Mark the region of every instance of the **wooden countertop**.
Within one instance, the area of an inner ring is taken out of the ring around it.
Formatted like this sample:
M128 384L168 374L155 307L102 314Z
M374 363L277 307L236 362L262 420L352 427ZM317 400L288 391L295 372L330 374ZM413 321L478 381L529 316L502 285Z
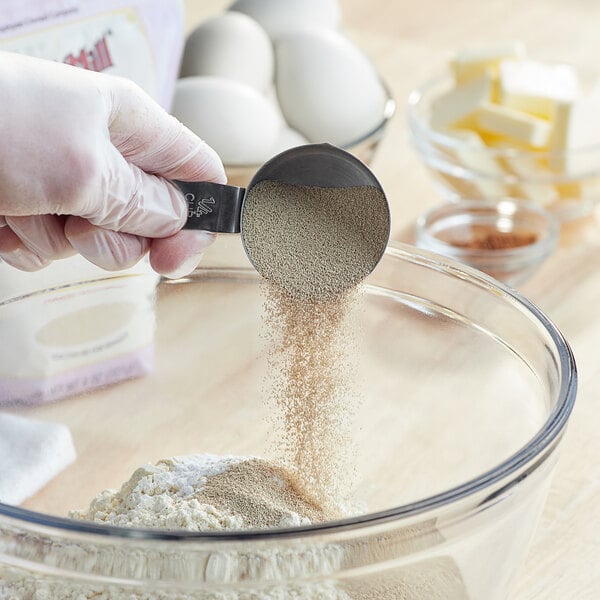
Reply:
M600 4L592 0L454 0L450 2L435 0L341 0L345 30L371 58L390 87L398 104L398 110L372 164L372 168L383 184L392 206L394 239L408 239L417 214L440 201L429 177L410 145L405 121L404 104L410 90L428 75L441 68L455 48L463 44L508 39L525 40L532 55L557 59L596 69L600 52ZM585 600L600 597L600 417L600 386L595 380L600 374L600 227L596 215L563 228L559 250L520 291L539 305L556 323L568 339L575 353L580 375L579 394L545 510L520 580L514 600ZM205 17L223 9L229 3L222 0L186 0L186 26L188 30Z
M392 210L392 240L410 241L416 216L441 201L425 168L410 145L404 110L409 91L443 66L456 48L464 44L510 39L525 40L532 55L557 59L594 69L600 55L600 3L595 0L451 0L341 0L345 31L370 57L397 100L398 109L371 165L386 191ZM600 374L600 227L597 214L562 227L559 249L519 291L536 303L559 326L574 350L580 375L578 397L541 522L512 600L590 600L600 598L600 386L595 381ZM106 439L102 463L95 452L96 462L92 462L90 480L97 474L93 468L108 470L123 455L134 466L150 459L134 434L127 449ZM199 21L226 8L230 0L186 0L186 28L189 32ZM37 411L58 421L85 422L89 416L69 401ZM119 415L111 409L120 402L118 393L106 398L107 431ZM74 506L83 506L89 491L78 491L74 483L68 488ZM147 426L157 430L164 426L159 413L148 408ZM159 457L182 452L181 446L172 448L161 440ZM240 437L249 435L240 429Z

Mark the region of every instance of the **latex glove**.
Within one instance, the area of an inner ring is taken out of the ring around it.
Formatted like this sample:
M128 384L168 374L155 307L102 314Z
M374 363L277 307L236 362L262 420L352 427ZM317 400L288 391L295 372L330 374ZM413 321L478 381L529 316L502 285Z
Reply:
M96 73L53 62L0 52L0 258L19 269L36 271L54 260L79 252L94 264L109 270L123 269L134 264L149 250L151 264L155 271L169 276L181 276L194 269L202 253L215 236L207 232L179 231L188 217L183 194L163 178L225 182L226 178L221 161L213 150L173 117L169 115L136 85L125 79Z

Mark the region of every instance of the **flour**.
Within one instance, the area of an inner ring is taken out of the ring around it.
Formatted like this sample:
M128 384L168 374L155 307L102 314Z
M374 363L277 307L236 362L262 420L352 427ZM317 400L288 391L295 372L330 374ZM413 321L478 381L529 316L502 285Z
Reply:
M170 529L182 529L190 531L205 531L244 528L241 516L218 510L213 506L199 502L197 495L210 477L218 475L246 458L241 457L208 455L204 454L170 458L159 461L156 465L147 465L136 470L119 491L105 490L93 499L87 510L71 511L70 518L85 520L117 526L128 527Z
M63 583L41 584L30 579L23 579L23 575L13 569L9 575L8 570L0 573L3 580L7 576L7 583L0 582L0 600L356 600L344 591L337 588L334 583L309 584L303 587L280 587L269 591L193 592L187 593L164 591L140 591L133 589L126 590L113 586L86 586L75 583ZM15 579L15 586L10 586L10 577ZM360 600L367 600L368 596L361 596ZM387 598L381 600L392 600Z
M124 527L150 528L195 531L232 530L297 526L325 520L329 515L313 502L304 498L297 487L292 473L281 467L255 457L223 456L199 454L165 459L154 465L147 465L136 470L119 491L105 490L93 499L88 509L70 512L71 518Z
M125 543L107 544L60 539L54 542L51 533L38 537L15 530L11 541L7 531L2 531L7 544L17 543L32 565L45 565L33 574L23 567L0 565L0 600L390 600L400 598L407 600L464 600L468 598L458 569L450 558L436 557L400 567L357 575L351 565L385 563L387 558L413 552L420 538L400 532L389 532L358 540L351 538L327 544L318 536L311 540L282 541L277 546L237 543L219 544L216 550L201 547L180 549L132 538ZM126 527L178 528L190 531L233 530L306 524L328 518L319 506L306 500L292 473L268 461L254 457L197 455L165 459L138 469L119 491L104 491L94 499L88 509L74 512L73 518Z
M107 489L94 498L87 509L71 512L71 518L116 526L195 531L218 531L299 526L329 518L319 507L303 497L291 472L265 460L252 457L197 454L170 458L137 469L118 491ZM176 560L158 550L147 552L147 556L133 551L131 558L117 549L114 557L102 557L97 560L112 567L109 576L122 580L129 568L126 560L131 560L137 576L142 579L145 570L161 581L177 580L182 573L197 572L202 591L174 592L169 587L164 590L70 581L40 574L35 576L16 568L0 566L0 600L307 600L348 600L348 596L332 582L277 584L270 586L258 583L261 579L285 581L298 577L337 571L342 555L337 547L322 548L302 545L294 549L263 551L260 556L260 566L247 550L217 551L201 558L178 555ZM67 548L57 544L56 551L70 567L80 572L92 564L83 546ZM249 567L257 584L256 590L248 586ZM240 581L240 591L234 590Z

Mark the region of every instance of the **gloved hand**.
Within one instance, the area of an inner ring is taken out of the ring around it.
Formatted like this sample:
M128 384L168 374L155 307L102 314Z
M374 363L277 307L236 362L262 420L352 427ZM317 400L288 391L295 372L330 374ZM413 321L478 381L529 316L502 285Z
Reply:
M104 75L57 63L0 52L0 258L17 268L30 271L40 269L52 261L78 252L97 265L109 270L122 269L134 264L149 250L151 264L156 272L170 276L182 276L195 268L202 252L215 237L208 232L180 231L187 217L187 208L182 194L163 178L226 182L223 166L215 152L173 117L169 115L138 87L126 79Z

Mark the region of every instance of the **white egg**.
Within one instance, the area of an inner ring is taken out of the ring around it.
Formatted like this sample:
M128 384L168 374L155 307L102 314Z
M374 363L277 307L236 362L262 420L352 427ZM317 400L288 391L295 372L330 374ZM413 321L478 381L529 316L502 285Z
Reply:
M316 29L298 32L282 37L276 45L276 89L281 109L288 124L299 131L311 142L328 142L340 145L348 145L376 128L382 122L386 97L385 91L373 66L364 54L344 36L332 30Z
M229 78L249 85L264 93L272 83L274 71L274 57L272 43L264 29L254 20L247 15L236 12L228 12L209 19L196 28L188 37L185 46L181 69L181 76L213 76Z
M266 98L271 102L275 110L279 115L282 121L285 121L285 118L282 112L280 107L275 84L274 81L265 94Z
M189 77L177 80L172 113L195 133L209 144L220 156L225 165L247 165L260 164L270 157L272 148L283 126L282 122L270 102L261 94L251 87L229 79L213 77Z
M245 13L254 19L265 29L272 39L276 39L280 36L307 27L311 28L316 27L335 28L339 27L341 18L341 11L337 0L237 0L231 5L229 10Z
M297 131L288 127L284 127L275 141L273 148L271 150L271 154L273 156L291 148L307 144L308 140Z

